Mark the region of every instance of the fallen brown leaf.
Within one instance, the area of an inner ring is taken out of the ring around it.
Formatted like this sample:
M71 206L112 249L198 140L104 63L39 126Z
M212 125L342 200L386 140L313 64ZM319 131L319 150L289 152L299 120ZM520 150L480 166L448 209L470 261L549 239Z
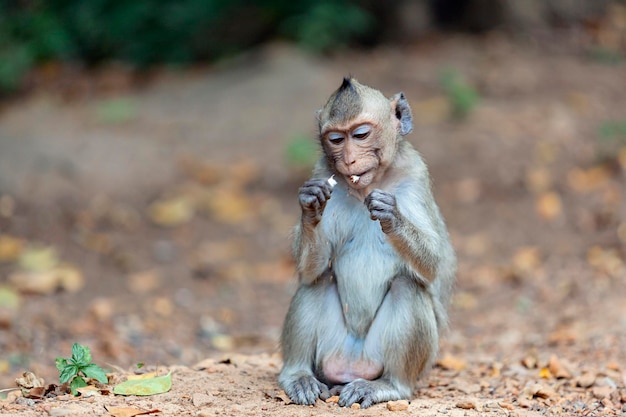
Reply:
M441 358L437 361L437 365L444 369L449 370L459 371L465 368L468 364L463 360L458 358L448 353Z
M402 411L407 410L409 406L409 402L406 400L399 400L395 401L391 401L387 402L387 409L390 411Z
M291 404L292 402L288 395L282 390L278 390L280 391L263 391L263 393L266 398L278 401L282 401L285 405ZM328 400L325 402L329 402Z
M158 200L151 204L148 210L148 216L157 225L165 227L175 227L189 222L192 218L194 214L194 206L190 200L184 196L179 196L166 199Z
M594 397L598 399L602 399L610 396L615 390L615 388L611 386L597 386L592 388L592 393Z
M135 408L127 407L107 407L105 404L105 409L114 417L132 417L140 415L144 415L160 413L161 411L157 409L149 410L143 410Z
M564 364L556 355L551 355L548 365L548 368L552 375L553 375L558 379L565 378L563 379L568 379L572 378L571 372L567 368Z
M17 238L7 235L0 235L0 262L12 262L18 259L22 251L23 246L23 242L21 239Z
M540 384L534 383L536 384L531 384L527 386L523 389L523 396L529 400L536 397L545 399L556 396L556 392L552 388L544 386Z
M525 183L527 189L533 193L537 194L545 192L549 190L552 186L552 176L549 171L545 168L541 167L537 167L531 169L526 172Z
M476 407L476 406L475 402L471 401L464 401L456 404L457 409L458 408L465 409L475 409Z
M536 202L536 210L539 215L543 218L547 220L553 220L560 216L562 212L562 205L561 198L558 193L554 192L545 192L539 196Z
M588 388L592 386L595 382L596 378L596 374L591 372L587 372L582 375L578 377L577 377L575 381L577 386L584 388Z
M38 377L32 372L27 371L22 374L22 377L18 377L15 381L17 385L21 390L24 397L26 397L29 393L31 389L36 388L44 387L44 382L43 378Z
M585 169L576 168L572 169L567 176L568 184L575 192L585 193L596 190L606 184L611 177L611 171L609 167L605 165L601 165L584 170Z

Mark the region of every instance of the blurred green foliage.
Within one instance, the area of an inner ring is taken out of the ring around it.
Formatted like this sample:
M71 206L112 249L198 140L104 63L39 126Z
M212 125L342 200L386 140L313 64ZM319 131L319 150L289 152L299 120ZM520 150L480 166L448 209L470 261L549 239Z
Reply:
M598 127L599 137L596 149L598 158L601 159L612 159L616 157L622 148L626 147L626 120L613 120L604 122Z
M315 3L305 12L287 19L282 26L283 32L293 38L304 47L315 52L326 52L333 48L345 47L347 42L353 39L365 36L374 26L374 20L369 13L355 5L331 0Z
M132 120L137 117L138 110L136 102L130 98L123 98L108 99L97 103L96 110L96 117L99 122L107 124L121 124Z
M24 74L35 65L46 60L73 61L90 65L106 60L119 60L140 68L158 63L179 65L197 61L208 61L232 54L271 38L279 36L294 40L313 51L328 51L331 46L344 45L361 39L374 29L374 19L355 0L258 0L38 0L20 1L0 0L0 91L17 88Z
M439 78L440 84L444 91L452 109L452 116L457 119L462 119L466 118L479 102L479 96L476 90L464 80L462 76L457 70L449 68L442 71Z
M302 167L308 169L312 168L320 155L319 149L320 149L318 141L304 134L297 134L292 137L286 145L285 154L286 159L289 165L296 167Z

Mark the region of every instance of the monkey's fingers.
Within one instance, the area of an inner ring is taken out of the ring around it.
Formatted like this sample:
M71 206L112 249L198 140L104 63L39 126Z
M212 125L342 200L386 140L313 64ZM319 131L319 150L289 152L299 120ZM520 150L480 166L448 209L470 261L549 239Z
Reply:
M299 192L299 196L300 202L303 207L314 209L318 209L325 205L326 201L330 198L330 191L324 189L316 185L312 185L308 186L306 185L301 188Z
M286 387L286 391L289 396L295 403L303 405L313 405L316 401L319 398L323 395L328 395L329 391L327 386L319 381L314 376L302 376L291 383L290 386Z
M326 199L330 198L332 191L334 186L326 179L313 179L304 183L301 189L307 190L314 189L321 189L322 193L325 195Z
M365 202L369 207L370 202L377 202L388 205L392 206L396 206L396 200L394 195L390 193L383 191L379 189L375 189L365 198Z
M317 210L321 207L321 203L316 195L304 194L301 193L299 197L299 202L303 209L313 210Z

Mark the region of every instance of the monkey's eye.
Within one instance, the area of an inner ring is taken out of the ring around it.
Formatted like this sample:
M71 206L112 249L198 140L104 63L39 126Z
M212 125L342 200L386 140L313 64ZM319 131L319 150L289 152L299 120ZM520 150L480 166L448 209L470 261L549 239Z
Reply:
M358 127L352 132L352 136L357 139L363 139L367 138L371 131L371 126L367 125L363 125Z
M328 134L327 137L330 142L334 144L338 144L342 143L344 139L344 135L340 133L334 132L332 132Z

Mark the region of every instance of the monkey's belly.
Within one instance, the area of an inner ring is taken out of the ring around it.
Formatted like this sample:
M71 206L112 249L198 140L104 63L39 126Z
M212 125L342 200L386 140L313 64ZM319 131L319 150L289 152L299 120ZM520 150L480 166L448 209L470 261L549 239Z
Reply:
M359 378L370 380L376 379L382 374L383 370L382 363L375 361L364 359L347 358L341 355L328 357L322 362L323 370L323 374L328 381L334 384L345 384Z

